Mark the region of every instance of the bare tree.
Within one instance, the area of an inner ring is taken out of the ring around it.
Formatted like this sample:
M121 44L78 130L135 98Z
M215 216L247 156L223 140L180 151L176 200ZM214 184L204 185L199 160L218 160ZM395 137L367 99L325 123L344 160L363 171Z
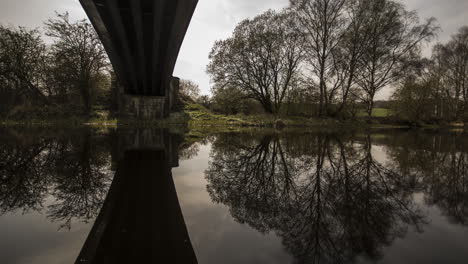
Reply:
M207 70L217 87L230 86L238 87L250 97L258 101L267 113L278 113L290 87L292 81L297 74L302 54L300 44L302 37L295 29L295 21L285 12L278 14L271 10L252 19L243 20L236 28L231 38L216 42L209 56L210 60Z
M454 109L455 118L460 118L465 113L468 108L468 26L460 28L458 33L452 37L451 41L445 45L440 47L439 51L441 58L441 62L445 71L443 75L444 82L446 89L446 93L451 99Z
M353 108L348 105L349 101L355 101L356 93L356 76L360 70L360 62L369 46L369 43L372 37L368 25L372 23L369 11L375 2L372 0L348 0L345 4L343 14L346 23L346 27L337 46L332 52L334 68L332 72L334 75L334 87L328 98L328 102L333 102L334 91L337 90L338 98L336 110L331 114L334 116L338 115L346 108Z
M421 44L433 38L436 34L438 29L435 18L429 18L424 23L420 23L416 12L410 12L406 10L403 4L388 0L373 0L369 7L369 22L368 26L370 41L365 53L360 62L360 69L357 75L359 85L363 90L365 95L362 99L367 105L367 112L370 117L374 106L374 99L377 92L400 79L405 71L410 67L414 56L419 54Z
M420 75L425 83L430 85L432 89L434 102L433 101L434 109L434 116L440 119L447 118L451 115L452 111L449 109L450 105L446 103L449 94L446 77L447 68L445 67L444 48L443 44L436 44L432 50L432 55L431 59L427 59L425 63L423 70Z
M96 79L108 64L107 55L101 42L97 34L90 23L86 20L82 20L75 22L70 21L68 13L57 14L57 18L48 20L45 25L46 27L46 35L53 38L55 41L52 47L52 53L55 59L56 66L65 72L73 86L80 94L82 99L85 112L90 114L92 103L92 92Z
M314 75L311 79L312 84L318 82L318 85L311 84L312 89L318 86L319 92L319 102L318 115L322 116L326 114L331 103L331 101L340 84L332 81L330 77L335 76L336 71L333 53L336 49L343 37L346 28L345 23L344 12L346 0L290 0L291 7L301 25L301 30L306 37L304 42L304 46L307 56L307 64L311 67L311 71Z
M365 51L370 38L368 29L369 19L368 11L372 1L368 0L291 0L291 7L301 25L300 31L307 37L303 47L307 53L307 62L311 75L309 79L311 84L309 88L319 90L318 116L326 115L337 116L346 108L350 100L355 98L354 91L356 73L359 69L359 62Z
M200 90L199 85L190 80L181 80L180 83L179 93L183 96L189 98L194 101L196 101L200 96Z
M27 99L31 102L39 102L43 103L48 101L44 89L43 80L44 68L46 53L46 46L42 40L37 30L28 30L22 27L16 28L7 28L0 25L0 83L3 89L13 90L15 94Z
M403 116L410 117L414 121L427 121L436 120L440 121L467 120L468 116L468 96L467 92L468 88L468 27L464 27L446 44L436 44L433 48L431 59L421 58L412 63L411 68L405 68L405 76L403 84L394 92L395 104L395 109L398 114Z

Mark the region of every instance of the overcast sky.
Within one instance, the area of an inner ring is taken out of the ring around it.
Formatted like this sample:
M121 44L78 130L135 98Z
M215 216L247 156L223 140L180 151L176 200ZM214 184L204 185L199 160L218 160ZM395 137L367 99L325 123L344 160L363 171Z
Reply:
M203 93L207 94L210 90L209 76L205 72L209 52L215 40L222 39L228 37L238 22L246 18L254 16L268 9L280 9L287 6L289 0L200 0L182 47L174 75L186 79L190 79L199 84ZM0 0L0 24L21 25L34 28L42 26L42 22L54 14L54 11L69 11L72 17L77 19L86 17L80 5L78 0ZM446 42L462 25L468 25L468 0L401 0L412 10L417 10L421 18L436 17L443 30L439 36L438 42ZM382 99L388 97L389 92L385 91L378 96Z

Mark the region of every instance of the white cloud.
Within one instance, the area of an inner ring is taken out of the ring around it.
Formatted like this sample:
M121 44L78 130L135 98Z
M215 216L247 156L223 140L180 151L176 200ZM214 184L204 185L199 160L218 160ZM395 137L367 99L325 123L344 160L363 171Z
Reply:
M64 12L68 11L72 19L82 19L86 16L78 0L1 0L0 5L0 23L5 24L20 25L32 28L42 27L42 23L49 18L53 16L55 11L60 12Z

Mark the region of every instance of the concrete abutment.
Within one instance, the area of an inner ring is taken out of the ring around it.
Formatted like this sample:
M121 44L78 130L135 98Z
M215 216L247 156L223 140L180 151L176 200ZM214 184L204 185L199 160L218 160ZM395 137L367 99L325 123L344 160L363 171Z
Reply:
M180 81L178 77L173 77L165 92L166 96L146 96L126 94L123 89L120 89L119 102L119 117L123 119L132 120L147 120L149 121L168 117L178 100L179 86Z

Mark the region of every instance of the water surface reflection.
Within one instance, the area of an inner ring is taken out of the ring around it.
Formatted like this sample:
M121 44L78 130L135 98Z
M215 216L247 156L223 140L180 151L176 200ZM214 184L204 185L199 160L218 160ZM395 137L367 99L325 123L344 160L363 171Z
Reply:
M168 258L174 263L463 263L468 256L468 139L465 134L452 132L397 131L349 134L256 131L247 133L230 133L206 134L155 129L129 130L13 130L2 130L0 139L0 254L2 263L126 263L133 261L151 263Z
M62 263L74 258L86 236L92 222L97 215L105 198L113 176L110 155L110 147L109 136L87 130L73 131L65 131L21 130L2 130L0 144L0 233L1 263Z
M467 194L466 183L468 161L466 157L466 138L464 134L395 131L390 133L348 135L320 133L271 134L220 134L208 146L210 150L209 164L205 169L207 190L212 201L224 206L235 221L265 235L275 234L294 263L395 263L416 261L462 263L466 256L467 231L465 227ZM235 242L240 244L249 242L242 240ZM440 240L448 242L441 246Z
M208 190L214 201L228 205L231 213L236 220L249 225L263 233L273 231L281 238L286 249L301 263L332 263L352 261L356 256L364 255L376 261L382 257L382 247L390 245L396 237L403 237L408 227L413 227L419 230L425 221L423 214L413 200L414 183L406 177L386 167L374 158L371 149L372 143L370 135L360 141L352 139L346 141L334 136L317 134L304 137L294 137L266 136L258 140L239 137L237 142L229 141L229 148L223 148L222 137L214 145L212 162L205 175L209 183Z

